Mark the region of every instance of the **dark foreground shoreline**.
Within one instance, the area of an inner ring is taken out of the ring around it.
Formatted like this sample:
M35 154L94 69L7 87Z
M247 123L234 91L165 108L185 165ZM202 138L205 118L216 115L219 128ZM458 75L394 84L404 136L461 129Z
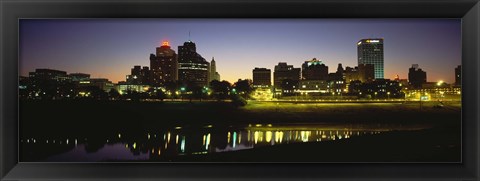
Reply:
M345 124L375 126L392 125L402 127L422 127L422 130L395 131L334 141L299 143L269 146L246 150L199 155L187 155L161 160L152 159L144 161L201 162L456 162L460 161L461 151L461 107L459 102L445 103L445 107L436 107L437 102L425 102L421 105L417 102L393 103L299 103L251 102L245 107L236 107L228 102L150 102L116 101L29 101L20 103L20 138L87 138L91 140L102 140L118 134L142 137L146 133L180 126L184 127L212 125L216 127L226 127L230 125L257 124L300 124L317 123L345 125ZM40 160L52 154L58 154L66 151L39 150L39 154L24 158L24 160ZM131 161L129 160L106 160L110 161Z

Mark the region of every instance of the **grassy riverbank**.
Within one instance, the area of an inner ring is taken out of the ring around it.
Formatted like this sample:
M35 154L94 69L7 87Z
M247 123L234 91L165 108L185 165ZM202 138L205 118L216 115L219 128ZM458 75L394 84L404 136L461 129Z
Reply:
M82 101L78 102L66 101L40 101L36 102L20 102L20 115L21 135L27 136L42 135L73 135L77 136L98 135L111 135L117 132L147 131L186 125L217 125L263 123L323 123L382 124L386 123L399 124L430 124L434 126L447 124L460 125L461 106L457 103L451 103L442 108L435 108L436 102L423 102L421 109L418 102L404 103L286 103L264 102L250 102L247 106L238 108L227 102L129 102L114 101L96 102Z

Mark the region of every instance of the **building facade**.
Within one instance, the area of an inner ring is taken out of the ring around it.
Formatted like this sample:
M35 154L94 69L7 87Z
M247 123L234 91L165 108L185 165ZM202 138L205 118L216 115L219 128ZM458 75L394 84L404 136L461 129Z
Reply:
M300 75L301 69L299 68L294 68L293 65L288 65L284 62L280 62L279 64L275 66L274 73L274 85L275 89L282 89L282 85L288 85L289 89L291 88L293 89L298 88L298 83L300 79Z
M427 77L426 72L419 68L418 64L413 64L411 68L409 68L408 79L410 85L414 88L422 88L422 84L427 83Z
M313 60L305 61L302 65L302 79L307 80L326 80L328 76L328 66L327 66L321 61L315 58L311 59Z
M56 70L52 69L36 69L35 72L29 72L29 78L35 80L48 80L60 82L69 81L70 79L70 78L65 71Z
M135 65L131 70L131 74L126 76L126 81L128 84L145 85L149 85L152 83L151 80L151 72L147 66L142 67L138 65Z
M256 68L252 70L253 76L253 87L270 87L271 85L271 70L266 68Z
M177 68L178 66L177 59L177 55L174 50L172 50L170 46L168 41L164 41L161 46L156 48L156 54L150 54L151 81L150 84L157 86L163 86L167 82L175 82L178 78Z
M209 72L208 70L209 64L201 55L196 52L196 44L191 41L187 41L189 42L185 42L183 46L178 46L178 80L187 83L194 83L195 85L203 87L208 85L209 76Z
M457 86L461 86L461 65L458 65L455 69L455 85Z
M384 47L383 38L376 38L374 39L363 39L357 42L357 43L358 65L363 64L372 64L374 67L374 78L377 79L383 79L384 77Z
M90 79L90 74L80 73L70 73L68 76L70 77L71 81L76 82L85 81L89 81Z

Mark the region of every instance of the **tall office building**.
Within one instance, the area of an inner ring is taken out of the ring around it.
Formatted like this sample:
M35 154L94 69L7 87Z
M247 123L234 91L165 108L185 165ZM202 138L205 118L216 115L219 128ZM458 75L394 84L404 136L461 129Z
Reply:
M302 65L302 78L305 80L326 80L328 76L328 66L327 66L321 61L315 58L311 59L313 60L305 61Z
M383 38L376 38L374 39L363 39L357 42L357 43L358 65L363 64L373 64L374 66L374 73L375 79L383 79L384 77L384 51Z
M209 72L210 70L209 74L210 76L209 80L210 78L209 82L212 82L210 81L215 80L220 81L220 76L218 72L216 70L216 60L215 62L214 57L212 57L212 61L210 63L210 68Z
M418 64L413 64L411 68L409 68L408 79L409 84L415 88L421 88L423 84L427 82L426 72L419 68Z
M257 68L257 67L252 71L253 75L253 86L256 87L270 87L271 85L271 70L266 68Z
M177 56L174 50L172 50L170 46L168 41L164 41L161 46L156 48L156 54L150 54L150 66L152 74L151 75L151 82L153 85L160 86L167 82L171 81L172 82L177 80Z
M455 85L461 85L461 65L458 65L455 69Z
M187 41L182 46L178 46L178 80L187 83L193 83L199 86L207 86L209 78L209 70L208 72L209 63L201 55L196 52L196 44L191 41Z
M289 84L288 82L290 82L290 84L297 84L298 85L292 85L293 89L294 88L299 85L298 84L298 83L300 79L300 75L301 69L299 68L294 68L293 65L288 65L284 62L280 62L279 64L275 66L274 73L274 87L278 89L282 89L282 84L286 79L286 84Z

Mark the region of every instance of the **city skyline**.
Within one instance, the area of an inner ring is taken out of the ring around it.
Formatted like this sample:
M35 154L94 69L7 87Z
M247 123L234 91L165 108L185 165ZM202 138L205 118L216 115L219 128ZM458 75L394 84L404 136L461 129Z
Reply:
M336 19L318 20L247 20L237 19L229 20L207 19L194 20L176 19L163 19L161 20L20 20L20 75L25 75L37 68L48 68L66 71L70 73L87 73L95 77L107 78L114 82L123 81L133 65L149 66L149 56L164 41L169 41L174 51L178 54L178 46L190 40L197 44L197 52L208 60L214 57L217 63L217 71L222 75L222 79L232 83L239 79L252 79L252 71L256 66L271 69L279 62L286 62L300 69L302 62L316 58L321 60L330 67L329 72L335 72L334 68L340 63L345 67L357 67L357 41L366 38L385 38L385 78L392 79L397 75L406 80L411 64L419 64L427 74L427 81L432 82L442 80L449 83L454 83L454 68L461 63L460 20L452 19L430 20L340 20ZM350 31L352 26L357 28L360 32ZM146 29L149 25L153 28Z

